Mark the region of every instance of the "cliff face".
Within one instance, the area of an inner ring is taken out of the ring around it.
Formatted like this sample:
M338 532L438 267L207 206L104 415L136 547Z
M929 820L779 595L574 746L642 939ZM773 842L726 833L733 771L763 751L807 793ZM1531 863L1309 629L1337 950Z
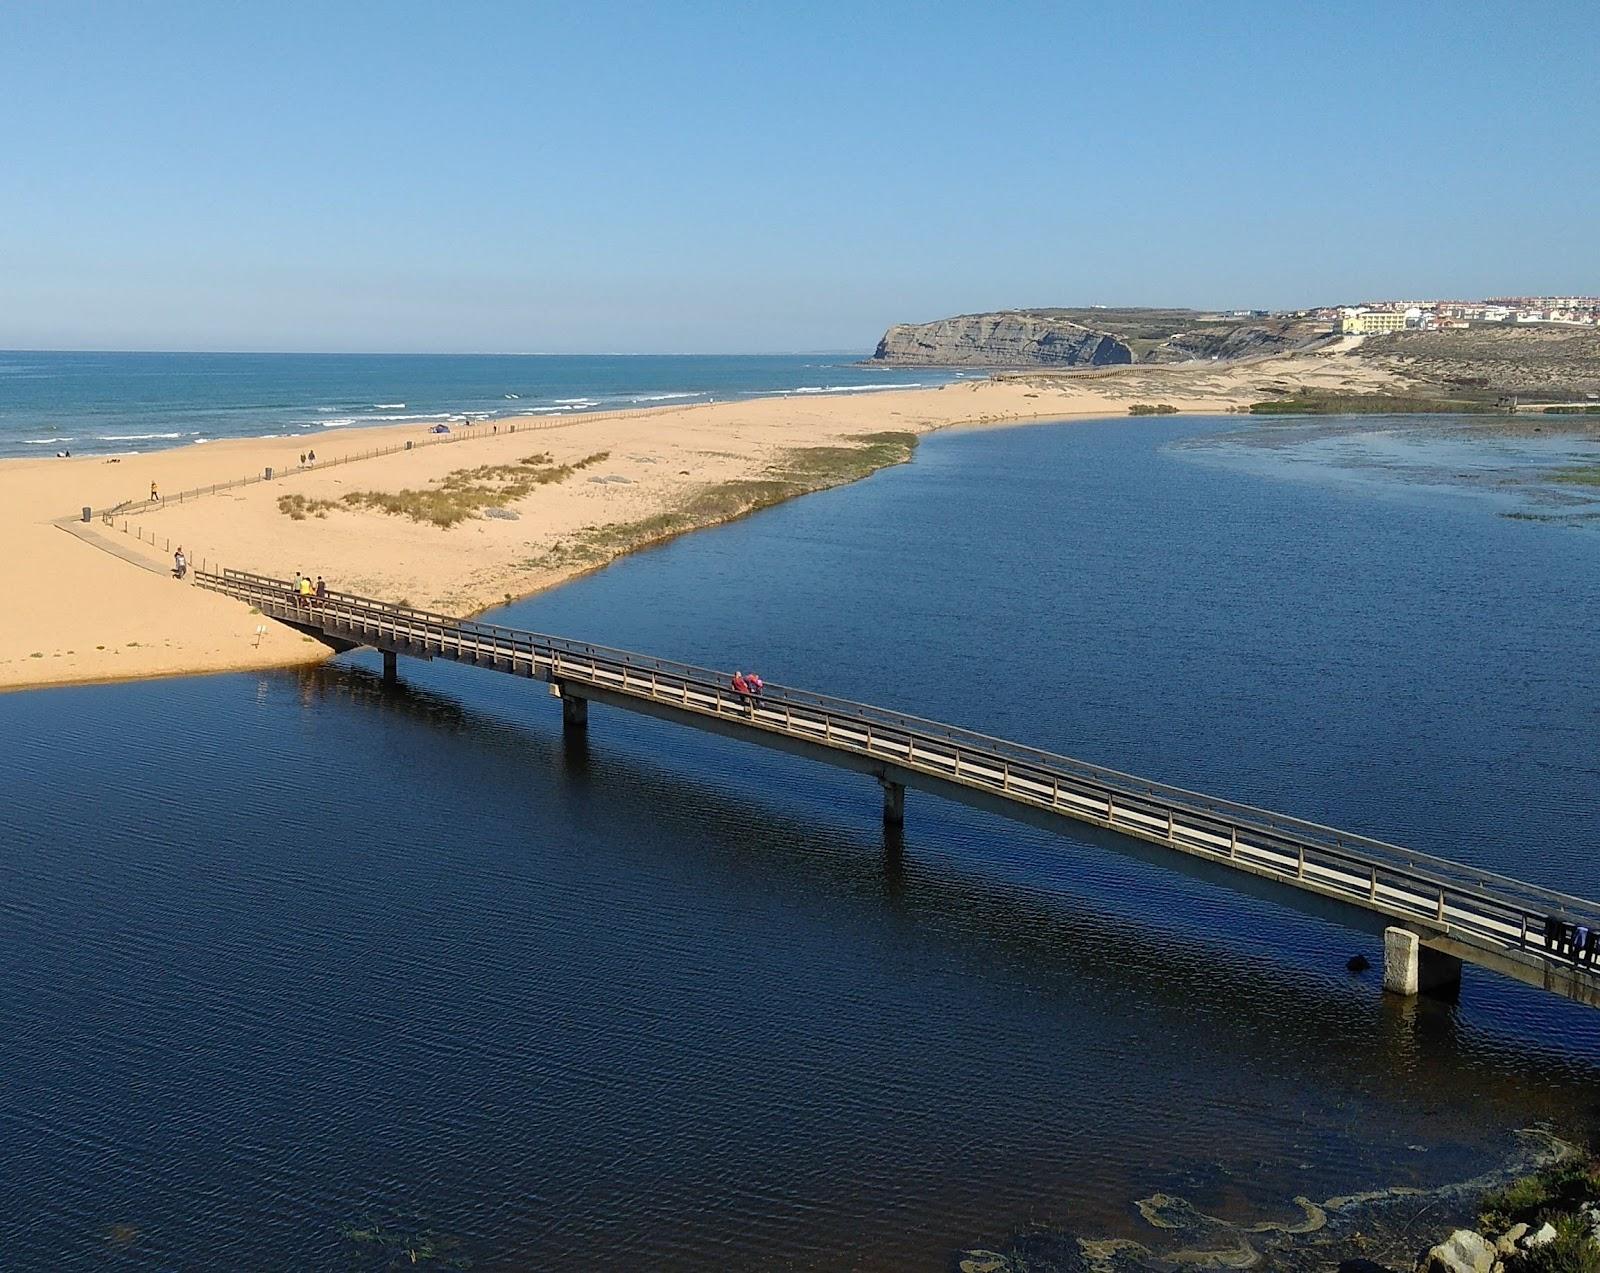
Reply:
M1326 326L1288 316L1175 310L1094 308L1012 311L960 316L928 323L895 325L882 338L872 359L878 363L1001 368L1073 368L1138 363L1171 363L1236 359L1293 350L1326 335Z
M881 363L987 367L1090 366L1132 363L1134 357L1128 346L1114 336L1062 319L1015 313L998 313L956 317L923 324L898 324L888 329L872 358Z
M1308 332L1305 325L1290 320L1264 319L1236 325L1214 324L1210 328L1177 332L1138 361L1153 363L1169 363L1196 360L1232 360L1260 355L1282 353L1302 346L1321 332Z

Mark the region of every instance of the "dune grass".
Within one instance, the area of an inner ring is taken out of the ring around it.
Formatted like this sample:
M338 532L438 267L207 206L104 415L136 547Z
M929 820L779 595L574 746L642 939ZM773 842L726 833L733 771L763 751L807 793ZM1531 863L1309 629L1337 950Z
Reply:
M1381 394L1348 394L1305 392L1292 398L1255 402L1248 409L1252 415L1463 414L1502 413L1504 409L1482 401L1438 399Z
M598 565L617 556L697 528L723 523L806 493L854 481L884 467L908 461L914 452L917 434L893 431L854 435L848 439L853 445L800 448L790 451L758 477L737 479L707 485L696 492L681 507L634 521L587 528L523 563L529 569L558 569Z
M506 506L525 497L539 486L558 483L576 472L608 460L609 451L597 452L567 464L555 464L548 453L532 455L510 464L487 465L453 471L426 489L407 488L396 492L358 491L348 493L340 500L310 499L302 495L283 495L278 500L279 510L295 521L312 516L322 518L332 509L371 509L446 529L479 516L485 508Z

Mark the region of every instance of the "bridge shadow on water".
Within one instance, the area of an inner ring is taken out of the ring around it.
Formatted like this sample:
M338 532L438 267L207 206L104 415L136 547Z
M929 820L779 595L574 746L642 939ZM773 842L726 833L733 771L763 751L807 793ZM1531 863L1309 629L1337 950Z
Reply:
M506 716L404 681L392 686L362 667L344 663L294 672L302 698L391 716L449 743L483 782L526 784L544 774L541 790L576 814L597 844L622 855L671 854L706 883L782 891L793 906L888 926L913 951L1013 982L1026 993L1117 1000L1192 1051L1195 1064L1237 1068L1244 1059L1274 1073L1307 1072L1307 1081L1412 1107L1515 1124L1541 1114L1580 1130L1600 1130L1600 1019L1590 1010L1469 967L1461 1005L1423 997L1407 1001L1381 993L1377 966L1359 977L1343 971L1344 958L1375 928L1367 914L1082 824L1065 824L1041 812L1028 819L1051 834L1031 860L1054 867L1040 883L992 870L982 850L1018 837L1013 822L916 792L904 830L877 825L875 786L829 768L777 757L785 772L847 795L822 818L801 816L774 796L775 788L707 779L701 753L679 765L680 729L596 708L590 730L564 734L553 701L541 720ZM1176 899L1199 902L1199 920L1160 909ZM1281 924L1287 938L1262 945L1255 925ZM978 831L975 838L949 834L961 818ZM1080 869L1064 880L1058 868L1068 858ZM719 740L729 757L748 750Z

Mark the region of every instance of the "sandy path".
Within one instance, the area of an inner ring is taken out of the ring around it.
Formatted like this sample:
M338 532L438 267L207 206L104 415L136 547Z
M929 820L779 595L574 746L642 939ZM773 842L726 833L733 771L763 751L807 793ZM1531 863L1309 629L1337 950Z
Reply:
M326 576L333 587L464 614L555 584L627 548L627 536L610 543L605 532L696 505L696 498L724 483L759 477L801 448L857 445L858 435L890 431L922 434L948 425L1124 415L1131 400L1169 401L1187 411L1227 411L1286 381L1345 386L1359 369L1324 355L1298 355L1247 367L1130 368L1124 375L963 382L938 389L767 399L598 417L504 421L459 442L304 472L297 469L299 439L240 439L109 460L103 457L0 461L0 520L8 550L0 560L0 688L278 666L327 658L325 648L274 624L258 635L260 620L244 607L170 578L170 546L183 545L192 561L287 576L297 569ZM425 488L453 471L548 453L556 464L570 462L607 451L607 460L533 492L513 506L516 520L474 519L446 529L377 511L337 509L324 516L292 520L277 507L285 493L336 501L348 492ZM86 504L98 510L147 495L152 480L167 494L260 472L269 465L285 476L127 519L159 542L156 547L95 523L95 535L120 541L121 556L54 523ZM322 461L426 437L414 425L328 434L315 440ZM580 558L567 551L577 542L591 546Z

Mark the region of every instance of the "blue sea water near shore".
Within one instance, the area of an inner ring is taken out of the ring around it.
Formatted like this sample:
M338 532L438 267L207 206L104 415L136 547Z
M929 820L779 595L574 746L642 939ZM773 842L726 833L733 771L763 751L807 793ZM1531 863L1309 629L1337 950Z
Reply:
M504 355L364 355L0 352L0 457L141 451L233 437L287 435L312 439L330 430L391 423L566 414L790 394L805 396L943 384L956 377L952 372L863 368L847 355L712 356Z
M1301 1216L1292 1200L1460 1180L1501 1159L1514 1129L1540 1121L1574 1136L1600 1124L1600 1014L1469 967L1458 1004L1395 1001L1344 961L1377 948L1366 933L1124 853L1091 831L1051 834L912 792L902 846L888 852L872 782L779 754L595 706L586 739L567 740L542 688L469 667L408 662L394 690L359 651L326 668L0 695L0 732L12 740L0 817L0 1250L8 1269L405 1268L404 1242L484 1269L939 1270L1034 1223L1093 1237L1170 1243L1132 1205L1159 1192L1246 1224ZM900 708L1375 835L1589 896L1600 893L1597 710L1600 535L1502 516L1501 489L1452 488L1370 460L1391 450L1256 445L1238 420L1110 421L934 435L911 464L644 552L495 614L499 621L726 667Z

